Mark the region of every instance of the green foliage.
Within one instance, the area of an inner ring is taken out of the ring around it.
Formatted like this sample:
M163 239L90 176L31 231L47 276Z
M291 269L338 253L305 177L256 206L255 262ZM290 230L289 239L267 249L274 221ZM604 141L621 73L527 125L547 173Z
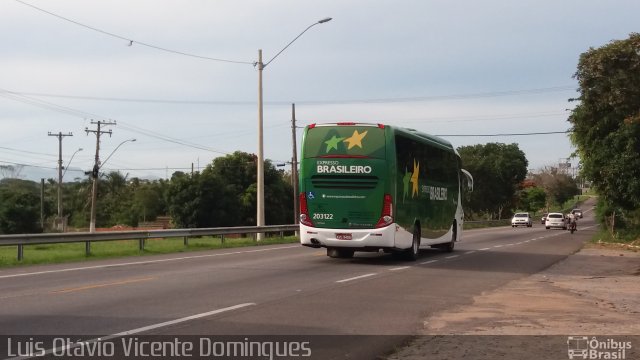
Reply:
M237 152L223 157L217 158L200 173L189 175L182 173L174 173L167 194L169 206L169 211L177 227L197 227L248 226L256 224L256 167L253 155L242 152ZM267 160L264 167L265 175L265 220L267 224L284 224L293 222L293 198L291 185L284 181L281 173Z
M548 167L538 173L533 175L534 182L540 187L543 188L547 196L547 205L562 205L574 196L579 194L580 190L575 179L554 167Z
M603 198L599 196L595 209L596 219L602 224L604 229L612 234L612 240L631 241L640 238L640 209L630 210L624 210L614 206Z
M541 209L546 205L547 197L545 190L539 187L530 187L521 191L520 196L520 207L525 210L529 212L534 212Z
M516 193L526 176L528 162L524 154L519 148L517 144L490 143L482 145L466 146L458 148L464 168L474 176L474 191L465 198L465 207L469 209L474 213L480 213L494 217L501 218L516 206Z
M144 221L150 221L161 215L170 215L175 226L183 228L248 226L256 224L256 169L255 156L241 151L224 157L217 158L202 171L191 174L176 172L169 181L149 181L136 178L130 179L125 175L115 172L100 175L97 197L96 227L111 227L116 225L137 226ZM0 233L27 233L40 231L40 184L31 181L5 179L0 182ZM283 172L276 169L270 162L265 161L265 220L267 224L287 224L293 222L293 201L292 186ZM68 226L86 229L89 225L92 185L90 178L82 181L63 184L63 213L68 219ZM45 218L50 222L57 215L52 212L57 202L57 183L51 179L45 185Z
M42 231L40 224L40 216L41 204L38 184L33 182L15 179L3 179L0 183L0 234L38 233Z
M576 146L582 160L582 172L586 178L592 181L593 185L611 208L617 208L625 212L634 211L640 207L640 34L634 33L627 40L613 41L607 45L597 49L592 48L581 55L575 77L580 83L578 103L568 120L573 126L572 141Z

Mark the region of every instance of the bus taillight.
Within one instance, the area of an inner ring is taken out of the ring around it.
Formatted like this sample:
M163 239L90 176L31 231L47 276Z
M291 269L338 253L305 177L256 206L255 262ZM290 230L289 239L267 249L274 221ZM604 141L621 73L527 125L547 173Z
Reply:
M300 223L307 226L314 226L314 225L309 215L305 192L301 192L299 195L300 213L299 215Z
M385 194L384 196L382 209L381 216L377 223L375 227L379 228L387 226L393 223L392 204L392 198L390 194Z

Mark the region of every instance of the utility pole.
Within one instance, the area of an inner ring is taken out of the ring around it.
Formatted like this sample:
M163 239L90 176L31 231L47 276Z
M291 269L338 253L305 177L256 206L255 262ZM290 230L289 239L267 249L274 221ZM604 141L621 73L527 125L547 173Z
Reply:
M293 198L294 206L294 224L298 224L299 213L298 196L298 184L297 161L297 156L296 123L295 108L295 104L292 104L292 138L293 148L292 159L291 164L292 168L291 172L292 176Z
M63 214L62 195L62 167L63 169L62 160L62 141L63 137L70 136L74 136L70 131L67 135L60 132L56 134L48 132L48 136L54 136L58 138L59 144L58 174L58 180L57 197L58 207L57 228L60 232L65 230Z
M96 213L97 191L99 179L100 162L99 158L100 140L100 136L103 134L107 134L112 135L112 130L104 131L100 128L103 126L112 125L116 125L116 123L114 122L96 121L98 122L91 121L91 123L97 125L97 130L89 130L87 127L85 130L87 134L92 133L96 133L96 147L94 167L93 168L91 174L93 180L90 222L90 231L91 233L95 232L96 222ZM87 251L88 249L89 243L87 243Z
M45 179L41 177L41 203L40 216L40 220L41 226L44 232L45 227L44 214L44 207L45 187Z
M262 50L258 49L258 60L257 64L258 70L258 139L257 162L256 191L256 206L257 210L256 219L256 225L260 227L265 225L264 202L264 168L263 125L263 70L265 66L262 61ZM256 241L260 241L264 238L264 233L256 233Z

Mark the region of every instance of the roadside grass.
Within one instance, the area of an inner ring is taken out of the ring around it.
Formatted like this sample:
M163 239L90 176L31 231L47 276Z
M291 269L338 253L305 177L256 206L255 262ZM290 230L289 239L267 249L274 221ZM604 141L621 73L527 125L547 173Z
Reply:
M497 227L506 226L510 226L511 224L511 219L503 219L499 220L494 220L478 222L465 221L462 227L466 230L484 228Z
M220 237L210 237L189 238L186 247L183 238L151 239L145 241L144 250L139 251L139 240L127 240L91 242L91 252L90 256L85 256L85 243L44 244L28 245L23 246L23 261L17 261L18 246L0 246L0 268L28 265L61 263L134 256L141 256L187 252L227 248L234 248L251 246L293 243L299 242L299 238L295 236L277 237L268 237L257 243L253 238L232 238L226 237L223 242Z
M597 243L613 243L634 245L636 246L640 245L640 230L632 231L627 231L617 232L613 234L607 229L600 229L594 236L592 239L592 242Z

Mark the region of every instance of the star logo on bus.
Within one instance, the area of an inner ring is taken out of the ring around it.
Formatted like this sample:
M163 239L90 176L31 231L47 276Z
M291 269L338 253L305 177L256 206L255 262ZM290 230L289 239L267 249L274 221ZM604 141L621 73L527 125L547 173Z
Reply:
M417 196L418 196L418 187L419 165L414 158L413 172L410 181L412 184L412 197Z
M366 136L368 131L364 131L363 133L358 133L358 131L354 129L354 132L352 136L344 140L345 143L349 143L347 148L348 150L354 147L355 146L362 148L362 139Z
M344 137L338 137L334 135L332 138L324 142L326 144L327 144L326 152L328 153L331 149L338 149L338 143L345 139Z
M404 201L408 195L409 189L409 185L412 173L407 171L406 167L405 169L405 173L402 180L403 184L403 203Z

